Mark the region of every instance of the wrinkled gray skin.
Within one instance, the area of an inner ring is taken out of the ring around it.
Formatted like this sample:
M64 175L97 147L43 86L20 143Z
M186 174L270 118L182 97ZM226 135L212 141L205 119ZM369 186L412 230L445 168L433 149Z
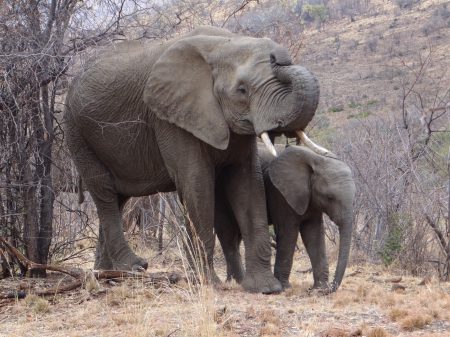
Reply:
M316 79L306 68L292 64L287 50L270 40L237 36L224 29L212 27L200 27L192 32L157 46L136 41L117 44L84 65L83 73L71 83L66 101L65 128L68 146L82 181L95 202L99 218L99 241L97 246L95 269L124 269L147 268L148 263L131 250L124 237L121 212L126 201L132 196L140 196L176 190L187 210L191 224L187 229L193 242L197 237L201 241L203 264L213 280L217 279L213 269L214 217L222 215L214 208L216 183L223 187L221 198L227 201L238 224L246 250L246 273L241 279L243 288L252 292L278 292L282 287L270 270L270 249L265 202L263 179L256 146L256 136L268 130L270 136L304 128L312 118L318 103L319 89Z
M277 248L274 274L284 288L290 287L289 278L292 266L295 247L299 231L311 261L314 281L313 287L325 289L329 292L335 291L341 283L346 267L349 253L353 220L353 204L355 193L355 186L350 169L344 162L334 158L333 153L326 157L319 155L304 147L296 146L290 146L285 150L284 146L276 145L278 157L273 157L260 142L258 148L264 179L269 223L273 224L275 228ZM238 248L241 239L238 227L234 218L230 216L216 219L216 230L226 258L228 279L234 278L238 281L243 278L244 273ZM328 262L326 255L325 238L323 220L323 213L327 214L334 223L339 227L340 235L340 244L339 255L334 280L329 284Z

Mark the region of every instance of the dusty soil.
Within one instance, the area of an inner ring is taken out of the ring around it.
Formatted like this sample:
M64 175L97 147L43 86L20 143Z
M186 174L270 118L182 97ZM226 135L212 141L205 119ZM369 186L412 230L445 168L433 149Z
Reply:
M0 336L212 336L419 336L448 336L450 329L450 283L439 284L433 276L427 285L418 285L422 279L393 273L381 265L352 265L348 269L342 285L336 293L324 296L316 291L310 292L308 288L312 282L312 276L308 269L308 259L301 247L297 252L291 280L293 287L279 294L267 295L246 293L237 283L224 283L216 286L200 283L182 281L176 284L162 282L154 284L142 279L114 280L116 282L98 281L88 278L82 287L69 292L42 297L29 295L23 299L16 299L2 302L0 309ZM30 293L60 284L71 282L70 278L54 273L44 280L35 280L18 277L0 280L0 290L1 294L26 291ZM181 253L167 252L159 256L153 250L146 250L142 255L152 260L152 273L156 270L164 272L177 271L183 273L185 261ZM226 268L219 248L216 257L216 265L220 277L224 279ZM406 290L391 291L393 284L402 285Z

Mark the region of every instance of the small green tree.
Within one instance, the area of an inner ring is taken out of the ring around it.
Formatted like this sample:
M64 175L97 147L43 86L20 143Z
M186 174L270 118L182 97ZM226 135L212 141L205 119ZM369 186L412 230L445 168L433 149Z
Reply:
M324 5L314 5L308 4L305 6L305 10L314 17L315 21L319 21L318 22L320 26L324 31L324 25L327 20L328 22L328 15L327 13Z

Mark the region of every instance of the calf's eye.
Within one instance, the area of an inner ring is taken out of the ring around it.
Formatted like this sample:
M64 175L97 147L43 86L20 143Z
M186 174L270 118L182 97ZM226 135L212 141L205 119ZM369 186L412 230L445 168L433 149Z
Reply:
M246 92L246 89L242 87L238 88L238 91L243 94L247 93Z

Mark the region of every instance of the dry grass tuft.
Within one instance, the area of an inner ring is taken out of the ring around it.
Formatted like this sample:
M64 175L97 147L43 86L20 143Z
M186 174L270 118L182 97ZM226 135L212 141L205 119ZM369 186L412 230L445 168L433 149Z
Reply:
M83 284L84 288L89 291L98 291L100 287L99 288L99 283L97 279L94 277L93 273L88 273L90 274L87 274Z
M34 294L28 294L25 298L24 300L26 305L31 308L34 313L43 313L48 311L49 307L49 302L46 300Z
M274 310L264 310L259 313L259 317L262 321L263 323L265 322L275 324L277 325L281 323L280 319L279 318Z
M369 337L386 337L389 335L383 327L375 327L368 332L366 336Z
M422 329L423 327L431 322L431 317L429 316L413 315L415 316L409 316L404 319L401 323L401 325L402 329L406 330L411 331L418 329Z
M441 318L441 314L440 310L439 310L435 308L432 308L428 310L428 314L434 319L439 319Z
M258 336L280 336L280 328L276 325L272 323L266 322L268 323L263 323L258 332Z
M346 337L348 336L348 332L342 329L336 328L328 328L325 333L322 335L320 336L329 337Z
M286 297L300 296L301 294L301 289L298 287L292 287L285 289L283 293Z
M407 316L408 315L408 311L403 309L394 308L390 310L389 314L389 318L394 322L398 321L398 320Z
M396 300L396 294L394 293L390 293L385 295L383 300L381 304L382 304L382 306L387 308L395 306L397 301Z
M356 295L360 298L366 298L370 291L368 286L364 284L359 284L356 291Z

